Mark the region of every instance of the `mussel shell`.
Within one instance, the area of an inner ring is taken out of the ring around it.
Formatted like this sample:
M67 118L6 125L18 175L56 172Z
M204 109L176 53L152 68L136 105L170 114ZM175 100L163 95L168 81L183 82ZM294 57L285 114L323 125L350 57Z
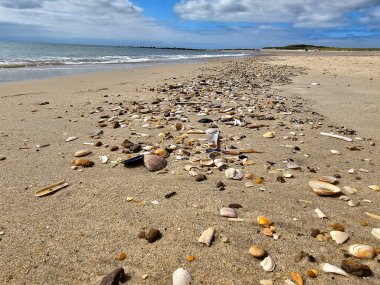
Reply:
M126 167L130 167L135 166L142 164L144 157L144 156L145 155L141 154L125 160L122 162Z

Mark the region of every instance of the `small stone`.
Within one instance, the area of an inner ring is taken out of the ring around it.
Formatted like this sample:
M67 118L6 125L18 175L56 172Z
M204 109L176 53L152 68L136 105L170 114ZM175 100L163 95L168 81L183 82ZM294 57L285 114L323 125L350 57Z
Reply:
M273 235L273 231L269 228L264 228L263 230L263 234L267 236L272 237Z
M219 181L216 185L216 187L220 189L220 190L224 190L225 186L226 186L223 182Z
M321 233L319 229L311 229L311 236L315 238Z
M140 231L139 235L138 233L138 238L142 238L141 239L145 238L145 231Z
M322 242L326 240L325 236L322 234L318 234L316 237L317 241Z
M94 145L95 147L99 147L102 146L102 142L101 141L97 141Z
M236 210L232 208L228 208L224 207L226 208L221 208L220 210L220 214L222 217L235 218L238 216Z
M139 153L137 152L141 151L142 147L140 144L133 144L130 148L129 146L129 150L133 152L134 153Z
M285 179L281 176L278 176L276 179L277 181L281 183L285 183Z
M359 277L367 277L372 275L371 269L366 265L361 264L357 262L353 259L351 258L349 258L342 261L341 268L348 273Z
M151 229L146 233L145 234L145 239L148 240L149 243L153 243L159 239L160 239L161 235L160 231L157 229Z
M119 147L117 146L111 146L110 149L110 151L118 151L119 149Z
M123 268L118 268L103 278L101 282L100 281L100 285L117 285L121 282L123 282L126 280L126 276Z
M121 261L125 260L126 258L126 254L124 252L120 252L118 256L118 260Z
M0 155L0 161L2 161L6 159L6 157L2 155Z
M144 274L142 277L143 280L145 280L150 276L148 274Z
M172 197L177 194L175 191L172 191L167 193L163 196L168 199Z
M202 174L198 174L194 176L194 179L199 182L203 181L207 179L206 175Z
M126 140L125 139L121 145L123 146L123 147L128 149L134 145L134 143L133 143L127 139Z
M252 245L249 249L249 253L253 256L257 258L260 258L265 256L266 255L266 251L265 250L261 245L255 244L256 245Z
M237 209L242 208L242 205L236 203L232 203L228 205L228 209L229 208Z

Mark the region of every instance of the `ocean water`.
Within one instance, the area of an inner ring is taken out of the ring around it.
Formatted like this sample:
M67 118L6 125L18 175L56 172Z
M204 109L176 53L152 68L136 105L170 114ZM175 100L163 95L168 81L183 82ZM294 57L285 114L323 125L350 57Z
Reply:
M122 69L159 64L180 63L218 57L236 57L247 56L247 53L200 50L170 49L143 48L116 46L74 45L64 44L46 44L30 43L0 42L0 82L7 82L27 80L69 75L87 72L100 71L112 69Z

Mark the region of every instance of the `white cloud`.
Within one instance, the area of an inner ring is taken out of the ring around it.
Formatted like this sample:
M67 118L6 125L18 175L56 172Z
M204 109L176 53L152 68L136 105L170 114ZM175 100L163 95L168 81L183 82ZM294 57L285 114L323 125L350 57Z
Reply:
M174 10L182 19L191 20L203 20L223 22L244 22L267 23L289 23L296 27L309 28L315 28L341 26L345 24L347 19L347 13L352 12L375 5L380 5L379 0L313 0L268 0L264 1L260 0L243 0L239 1L233 0L181 0L181 2L174 6Z

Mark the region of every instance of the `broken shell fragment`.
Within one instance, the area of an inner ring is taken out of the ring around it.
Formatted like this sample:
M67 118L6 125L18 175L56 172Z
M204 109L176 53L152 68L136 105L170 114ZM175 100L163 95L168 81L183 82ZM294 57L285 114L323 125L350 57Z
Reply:
M182 268L178 268L172 275L173 285L188 285L190 284L192 280L190 275L187 271Z
M94 164L94 162L88 159L84 158L78 158L80 159L76 159L72 161L72 165L76 166L80 166L88 168L88 167L92 167Z
M328 273L332 273L345 276L348 277L348 275L345 271L340 268L335 266L328 263L323 263L322 265L322 269L323 271Z
M225 176L230 179L239 180L241 180L244 176L244 172L242 170L233 168L227 168L229 169L225 170Z
M232 208L229 208L225 207L220 209L220 215L224 217L232 218L236 218L238 216L236 210Z
M341 244L348 240L349 236L349 234L345 232L339 231L331 231L330 234L332 238L337 244Z
M209 228L203 232L201 236L199 237L198 242L206 244L208 246L210 246L214 237L215 232L215 228L213 227L211 227Z
M107 155L103 155L99 157L102 164L104 164L108 162L108 158Z
M298 285L302 285L304 284L303 281L302 276L299 274L295 272L291 272L291 276L294 281L297 282Z
M75 140L79 138L77 137L74 136L70 137L65 140L66 142L70 142Z
M156 155L145 155L144 158L144 164L147 169L151 171L157 171L161 170L166 167L167 163L166 159L160 156Z
M341 190L339 187L326 182L311 180L310 182L309 180L309 185L315 193L321 196L328 196L335 195L341 192Z
M373 247L366 245L359 244L355 244L350 246L349 245L348 251L350 255L363 259L373 259L376 255L375 249Z
M380 239L380 228L373 228L371 232L371 234L377 238L378 239Z
M378 185L371 185L367 187L370 189L376 191L380 191L380 186Z
M317 214L319 218L323 219L324 218L328 218L320 209L316 208L315 211Z
M299 164L293 160L291 159L287 159L286 161L286 165L288 169L296 169L300 168Z
M260 265L265 271L270 272L274 270L276 265L275 264L275 263L272 257L268 255L261 263L260 261Z
M345 194L355 194L357 191L358 190L349 186L345 186L343 187Z
M77 157L81 157L86 156L92 153L92 151L83 149L81 150L80 150L74 153L74 156Z
M257 222L261 225L265 227L269 227L272 223L269 219L264 216L258 216L257 218Z
M336 155L340 155L341 153L337 150L330 150L330 153Z

